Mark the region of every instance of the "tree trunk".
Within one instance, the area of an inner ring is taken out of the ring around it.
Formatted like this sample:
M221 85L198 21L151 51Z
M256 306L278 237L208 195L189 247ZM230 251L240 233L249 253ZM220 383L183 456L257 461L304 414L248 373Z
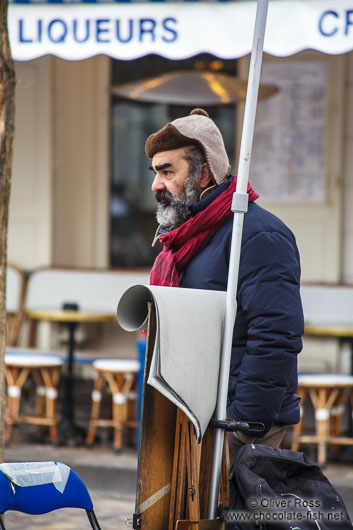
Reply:
M7 256L7 236L9 203L11 179L12 149L14 133L14 105L15 77L14 64L11 55L8 36L7 17L8 0L0 0L0 462L4 461L5 412L6 408L5 384L4 356L6 344L6 278Z

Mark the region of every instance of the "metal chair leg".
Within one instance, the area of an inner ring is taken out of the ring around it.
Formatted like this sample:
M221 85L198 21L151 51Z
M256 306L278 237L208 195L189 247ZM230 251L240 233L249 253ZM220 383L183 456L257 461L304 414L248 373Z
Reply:
M101 528L96 517L93 509L91 510L86 510L87 515L92 529L95 530L101 530ZM0 530L2 530L1 528L0 526Z
M2 513L0 516L0 530L6 530L6 529L4 525L3 520L4 515Z

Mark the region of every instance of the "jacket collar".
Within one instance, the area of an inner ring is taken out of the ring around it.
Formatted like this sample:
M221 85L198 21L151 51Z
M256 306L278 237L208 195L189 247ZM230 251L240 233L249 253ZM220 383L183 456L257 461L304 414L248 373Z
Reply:
M210 193L203 199L191 204L189 208L192 218L193 217L205 209L222 193L227 189L233 180L233 177L229 177L228 179L219 185Z

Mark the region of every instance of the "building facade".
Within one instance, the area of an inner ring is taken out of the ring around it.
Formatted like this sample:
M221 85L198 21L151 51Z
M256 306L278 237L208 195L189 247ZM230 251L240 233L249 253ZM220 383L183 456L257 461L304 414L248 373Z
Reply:
M203 54L227 62L234 61L234 74L246 80L256 1L215 3L196 2L68 3L13 2L9 7L9 25L12 51L16 62L16 125L10 210L8 259L29 270L41 265L108 267L112 265L112 191L119 160L113 138L117 123L123 123L124 114L114 113L113 84L126 82L126 76L117 74L113 63L124 61L135 77L143 77L148 69L141 62L145 56L164 56L169 65L196 60ZM317 2L303 1L304 12L288 12L288 2L274 0L270 3L262 80L279 86L278 94L272 100L259 102L251 180L260 193L260 203L281 217L292 229L296 236L301 255L303 281L353 283L353 56L353 13L347 0ZM137 109L129 156L142 161L143 138L137 138L143 111ZM234 154L239 148L243 104L238 103L234 117ZM139 188L147 179L138 175L138 165L126 178ZM148 198L148 225L153 218L153 205ZM168 112L158 107L156 112L168 117ZM117 197L122 183L118 180Z

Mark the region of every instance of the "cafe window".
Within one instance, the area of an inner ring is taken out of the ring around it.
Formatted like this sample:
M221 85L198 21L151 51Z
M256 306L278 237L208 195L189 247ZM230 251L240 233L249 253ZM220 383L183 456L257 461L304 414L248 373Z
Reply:
M201 104L192 106L158 103L147 103L120 97L112 96L111 113L111 185L110 208L110 266L115 267L142 267L151 265L160 248L152 248L151 244L157 227L157 222L155 218L156 202L151 188L153 174L148 168L150 161L145 154L144 148L147 137L174 119L188 115L195 106L203 106L218 126L223 136L230 161L234 171L235 141L235 104L225 104L206 106ZM132 61L112 61L112 85L116 86L120 84L145 79L165 73L174 71L200 69L221 71L232 75L236 75L236 61L232 60L220 61L209 55L203 54L190 59L179 61L172 61L156 56L149 56Z

